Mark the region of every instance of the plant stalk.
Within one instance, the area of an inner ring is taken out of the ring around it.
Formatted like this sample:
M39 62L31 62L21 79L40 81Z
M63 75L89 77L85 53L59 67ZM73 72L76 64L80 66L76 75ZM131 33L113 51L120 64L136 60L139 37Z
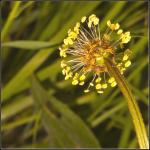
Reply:
M131 115L134 126L138 141L139 145L141 149L148 149L149 146L148 139L145 126L143 120L140 110L137 103L128 86L128 85L123 76L118 69L113 63L110 59L105 59L105 63L107 67L109 72L115 79L128 105L128 108Z

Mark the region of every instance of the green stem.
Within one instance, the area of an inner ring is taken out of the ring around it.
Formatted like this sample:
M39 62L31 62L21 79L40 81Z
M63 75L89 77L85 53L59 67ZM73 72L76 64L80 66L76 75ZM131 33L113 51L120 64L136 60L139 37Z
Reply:
M18 1L14 3L12 10L10 13L8 18L3 28L1 35L1 39L3 42L6 37L6 35L7 35L12 24L14 19L15 19L18 11L18 9L21 3L21 1Z
M123 75L120 74L120 72L117 67L113 64L111 60L107 59L105 59L105 63L107 67L109 72L115 79L122 93L123 94L128 105L129 111L131 115L135 129L135 130L137 137L139 145L141 149L148 149L148 144L149 146L146 130L141 113L137 103L128 86L127 83L124 78Z

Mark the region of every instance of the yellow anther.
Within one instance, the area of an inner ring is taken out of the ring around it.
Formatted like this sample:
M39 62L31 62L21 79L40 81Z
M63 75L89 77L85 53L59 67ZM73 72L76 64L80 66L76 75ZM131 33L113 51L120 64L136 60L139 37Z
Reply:
M94 85L91 81L90 86L94 86Z
M101 77L99 77L94 81L97 83L101 81Z
M78 84L78 80L73 80L72 83L72 85L77 85Z
M73 44L73 40L70 38L68 38L68 44L72 45Z
M91 28L92 22L90 20L88 23L88 27Z
M122 74L123 74L123 73L126 69L125 68L121 68L120 70Z
M62 60L61 63L61 67L63 68L67 66L64 60Z
M79 74L77 73L75 73L74 78L78 78L79 76Z
M68 35L71 31L71 30L70 28L68 31Z
M102 88L105 89L107 88L107 84L105 83L106 84L102 84Z
M79 79L81 80L85 80L86 76L85 75L81 75Z
M115 24L111 24L110 28L112 29L110 30L115 30L116 29L116 25Z
M81 18L81 22L84 23L86 19L86 16L85 16Z
M117 66L117 67L121 67L122 65L122 63L118 63Z
M95 87L97 90L100 89L101 89L101 84L97 84Z
M107 26L110 27L111 25L111 21L109 19L107 22Z
M80 85L84 85L85 82L83 81L78 84Z
M108 81L108 83L111 83L115 81L114 77L111 77Z
M128 60L125 64L125 66L126 68L130 66L131 65L131 61Z
M63 76L64 75L66 74L66 70L64 68L62 71Z
M124 32L126 33L122 33L121 36L122 43L128 43L130 40L131 39L130 32Z
M128 55L125 54L123 57L123 61L126 61L128 59Z
M76 27L80 28L78 27L80 27L80 23L78 21L76 24Z
M105 92L102 91L97 91L97 93L101 94Z
M68 66L66 68L67 73L69 71L70 71L71 68Z
M87 89L83 91L86 93L88 93L90 91Z
M120 25L118 23L114 24L112 24L110 20L107 21L107 25L111 30L115 30L119 29Z
M118 30L120 26L119 23L116 23L115 26L115 30Z
M65 78L65 80L68 80L70 77L70 75L66 75Z
M64 44L67 45L72 45L73 44L73 40L69 37L65 39L64 40Z
M117 33L118 35L122 34L123 30L121 29L120 30L119 29Z
M116 81L115 81L111 83L111 87L115 87L117 85Z
M77 22L75 28L74 26L74 31L75 31L77 35L79 32L80 23L78 22Z
M67 45L68 45L68 40L66 39L64 39L64 44Z
M77 33L72 31L67 35L71 38L76 39L77 35Z
M99 18L95 17L93 21L93 23L94 25L98 25L99 21Z
M93 14L89 16L88 27L91 28L93 22L94 25L98 25L99 21L99 18L95 17L97 16Z
M60 53L61 58L62 57L66 57L67 56L65 51L61 50Z
M91 19L93 18L97 17L95 16L97 15L93 14L89 16L89 21L93 20Z

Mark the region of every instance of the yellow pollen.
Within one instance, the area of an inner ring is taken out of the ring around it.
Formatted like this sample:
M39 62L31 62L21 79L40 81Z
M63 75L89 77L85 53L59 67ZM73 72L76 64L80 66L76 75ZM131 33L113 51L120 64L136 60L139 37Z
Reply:
M73 80L72 85L77 85L78 84L78 80Z
M131 61L128 60L125 64L125 66L126 68L130 66L131 65Z
M82 16L81 22L84 23L86 19L86 16L84 16L83 18Z
M111 87L115 87L117 84L115 81L111 83Z
M114 77L111 77L108 81L108 83L111 83L115 81Z
M80 80L85 80L86 76L85 75L81 75L80 78Z
M67 66L64 61L61 61L61 67L63 68Z
M100 94L105 93L102 91L96 91Z
M111 23L109 19L107 22L108 27L112 26L111 25Z
M87 89L83 91L86 93L88 93L90 91Z
M64 68L62 71L63 76L64 75L66 74L66 70Z
M125 54L123 58L123 61L126 61L128 59L128 55Z
M97 83L101 81L101 78L99 77L94 81Z
M65 80L67 80L71 77L68 75L67 75L65 76Z
M83 81L78 84L80 85L84 85L84 81Z
M118 35L122 34L123 30L121 29L120 30L119 29L117 33Z
M94 84L92 83L90 83L90 86L94 86Z
M97 90L100 89L101 89L101 84L97 84L95 87Z
M107 88L107 84L106 83L102 85L102 88L105 89Z
M119 29L120 26L117 22L115 25L115 30Z

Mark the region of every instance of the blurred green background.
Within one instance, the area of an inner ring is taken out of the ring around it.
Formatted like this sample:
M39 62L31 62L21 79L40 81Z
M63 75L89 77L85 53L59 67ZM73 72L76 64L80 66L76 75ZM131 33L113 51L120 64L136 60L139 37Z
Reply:
M2 124L1 128L2 134L2 147L42 147L81 148L100 147L133 148L138 147L137 141L128 109L123 97L118 88L108 88L103 95L98 95L95 91L85 94L82 87L71 85L71 81L65 81L61 72L59 52L58 48L63 39L67 34L68 29L73 27L77 21L80 21L81 17L85 15L96 14L100 19L100 27L101 31L105 30L107 20L111 20L120 23L122 29L126 30L131 32L132 39L127 47L133 51L132 66L126 71L125 76L128 81L131 88L140 107L146 126L148 123L148 2L136 1L132 2L118 1L111 2L105 1L81 1L83 2L68 1L58 2L60 1L18 2L3 1L1 3L1 18L2 26L1 39L2 79L1 84L2 88L1 99L1 118Z

